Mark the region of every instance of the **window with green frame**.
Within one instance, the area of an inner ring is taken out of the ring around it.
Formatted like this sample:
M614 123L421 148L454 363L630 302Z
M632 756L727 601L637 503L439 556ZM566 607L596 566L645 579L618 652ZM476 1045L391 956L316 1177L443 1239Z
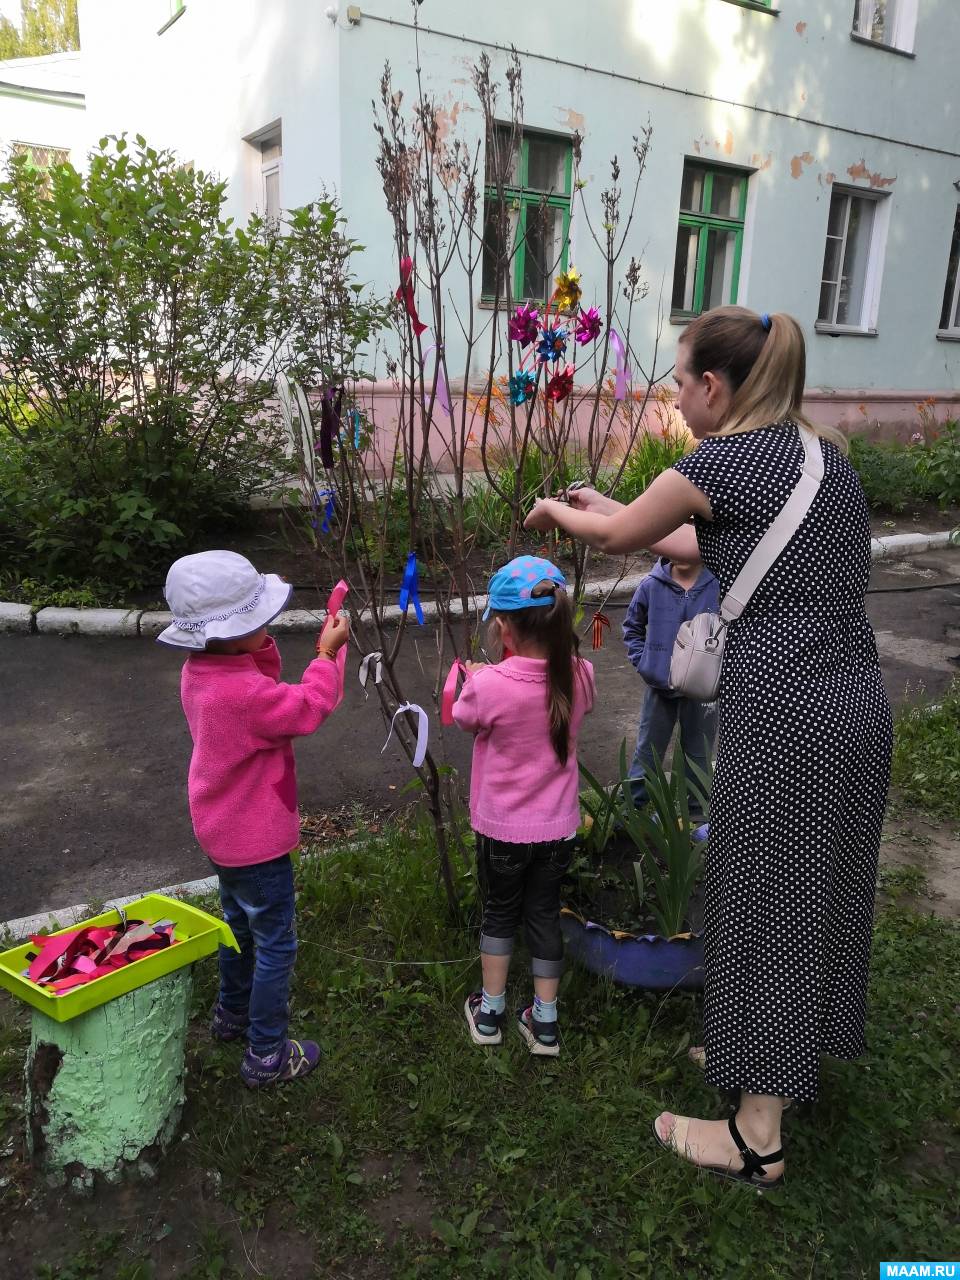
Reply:
M690 318L715 307L737 302L737 298L749 172L726 167L710 167L688 159L684 164L671 310L673 318Z
M572 181L572 144L568 137L526 132L512 147L510 127L496 127L487 145L486 162L487 185L484 194L484 246L482 270L482 297L495 296L497 264L507 261L510 249L516 250L510 262L512 296L518 300L545 302L553 291L553 276L567 269ZM506 216L500 210L494 177L499 167L503 175Z

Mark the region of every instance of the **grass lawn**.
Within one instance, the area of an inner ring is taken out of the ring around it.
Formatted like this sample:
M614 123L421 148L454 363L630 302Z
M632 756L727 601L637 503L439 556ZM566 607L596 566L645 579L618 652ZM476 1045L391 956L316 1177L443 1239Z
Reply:
M787 1186L767 1197L696 1174L658 1150L650 1135L651 1120L664 1106L692 1114L723 1115L723 1103L687 1063L685 1049L698 1028L698 1006L691 995L660 999L605 985L579 970L568 970L561 989L563 1053L559 1060L533 1060L512 1029L500 1051L473 1048L466 1035L461 1003L477 981L474 928L446 924L429 839L410 829L362 838L354 847L304 855L298 870L300 948L294 991L296 1031L321 1039L328 1056L312 1081L257 1095L243 1089L237 1075L241 1049L210 1044L203 1023L215 990L215 963L197 966L184 1134L153 1187L102 1189L93 1202L73 1202L39 1191L16 1151L0 1161L0 1256L22 1260L3 1276L66 1280L271 1277L566 1277L872 1277L880 1259L960 1258L957 1188L960 1171L960 928L913 912L896 895L918 887L895 872L886 884L894 899L878 913L873 970L869 1055L857 1063L825 1062L821 1101L786 1116ZM28 1021L10 1001L0 1003L0 1063L4 1133L19 1134L19 1090ZM519 953L508 998L518 1005L530 989ZM420 959L451 961L414 967Z

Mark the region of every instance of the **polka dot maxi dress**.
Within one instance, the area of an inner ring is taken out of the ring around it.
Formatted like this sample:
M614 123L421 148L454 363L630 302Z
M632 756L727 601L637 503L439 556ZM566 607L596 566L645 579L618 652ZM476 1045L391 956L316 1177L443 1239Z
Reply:
M718 1088L788 1096L804 1102L817 1098L820 1053L849 1059L862 1053L876 873L891 751L891 718L864 600L871 565L868 508L856 473L836 446L823 440L824 480L799 530L759 585L742 616L729 627L722 677L704 907L706 975L704 1009L707 1081ZM725 593L798 481L804 457L797 425L785 422L746 433L705 439L675 467L708 497L714 519L695 521L701 556Z

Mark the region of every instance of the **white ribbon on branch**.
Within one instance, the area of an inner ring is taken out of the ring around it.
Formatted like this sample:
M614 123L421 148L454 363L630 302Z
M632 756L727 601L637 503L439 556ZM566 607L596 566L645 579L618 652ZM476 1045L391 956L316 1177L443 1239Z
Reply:
M415 712L419 716L416 747L412 763L415 768L419 768L423 763L427 751L429 728L429 720L426 711L417 704L406 702L398 707L393 716L387 738L381 750L381 755L385 752L393 733L397 717L403 713L410 712Z
M358 677L367 697L368 695L366 687L372 665L373 669L373 680L375 685L380 685L382 678L382 652L374 651L365 655L360 664L358 672Z

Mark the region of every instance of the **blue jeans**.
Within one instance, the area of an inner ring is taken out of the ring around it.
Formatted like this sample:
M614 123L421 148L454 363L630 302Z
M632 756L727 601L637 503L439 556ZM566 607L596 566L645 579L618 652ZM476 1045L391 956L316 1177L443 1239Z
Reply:
M297 952L293 874L290 854L269 861L245 866L228 867L217 864L222 911L240 946L240 952L221 946L219 950L220 984L219 1001L223 1008L236 1015L249 1018L249 1047L257 1056L266 1056L280 1049L286 1040L288 1024L288 1001L290 980Z
M648 798L644 781L647 771L653 768L655 754L662 764L675 727L679 721L679 742L685 757L705 772L709 772L709 759L716 730L715 704L698 702L688 698L669 696L657 689L649 687L643 704L635 753L629 769L633 799L636 806L644 806ZM691 809L700 810L701 804L690 794ZM692 769L690 779L700 785L700 780Z

